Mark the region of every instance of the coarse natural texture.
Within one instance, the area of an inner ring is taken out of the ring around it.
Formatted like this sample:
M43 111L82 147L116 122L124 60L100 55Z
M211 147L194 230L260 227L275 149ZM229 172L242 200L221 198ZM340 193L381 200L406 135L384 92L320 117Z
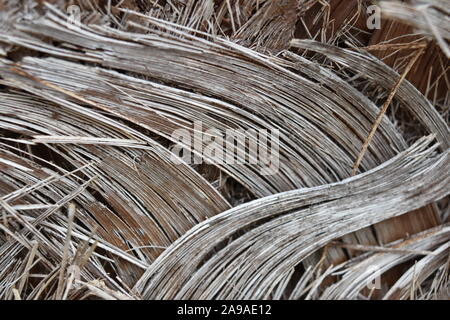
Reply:
M0 0L0 299L449 299L450 209L450 86L449 75L450 7L446 0L399 1L333 0L185 0L125 1ZM231 130L236 136L234 163L222 162L217 155L193 150L198 160L192 163L175 151L191 147L175 133L193 136L193 144L205 150ZM266 147L261 140L246 133L263 131L278 132L276 170L270 172L251 146ZM381 29L369 29L367 7L376 4L381 8Z

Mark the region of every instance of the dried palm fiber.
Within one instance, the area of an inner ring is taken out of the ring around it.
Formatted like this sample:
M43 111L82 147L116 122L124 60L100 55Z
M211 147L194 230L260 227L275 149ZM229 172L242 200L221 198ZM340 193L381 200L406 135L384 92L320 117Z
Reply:
M375 55L382 58L384 62L401 72L403 65L407 63L410 54L414 54L414 50L407 50L414 48L415 44L424 38L418 35L407 35L413 31L397 21L382 20L381 29L377 29L372 32L367 29L366 22L367 17L365 8L360 1L335 2L330 1L331 8L328 15L316 16L315 24L310 33L315 38L319 38L330 43L338 43L344 41L358 47L364 46ZM434 42L429 42L427 48L407 77L417 88L432 99L436 107L446 119L448 124L448 115L445 111L448 107L448 80L446 75L449 62L436 46ZM437 224L435 207L428 206L400 217L386 221L374 226L378 241L384 243L401 238L408 234L424 230ZM412 141L424 133L415 125L416 119L412 121L410 116L404 113L401 106L390 109L398 115L394 117L396 124L408 141ZM339 256L334 253L333 263L344 260L345 256L342 252ZM352 237L346 236L343 241L354 241ZM391 277L395 280L399 275L396 271ZM316 7L326 8L325 4L316 4ZM346 20L355 20L355 23L344 23ZM304 32L299 37L309 37ZM325 30L320 25L328 26ZM352 250L347 253L354 254ZM366 96L371 93L365 92ZM366 232L362 230L358 233ZM385 277L385 281L389 280Z
M99 231L105 233L104 237L113 239L113 243L126 250L128 242L137 247L152 243L157 249L144 250L144 256L156 258L161 246L166 246L194 225L207 217L218 213L230 207L226 201L193 170L173 165L167 160L169 156L166 150L155 145L155 149L143 145L140 150L128 150L125 154L119 150L99 147L93 148L80 146L74 149L70 147L55 151L76 168L93 162L102 160L100 165L94 170L82 171L90 177L97 177L95 184L99 183L97 191L120 216L116 218L108 207L95 205L92 198L86 205L95 218L91 227L98 225ZM109 137L123 137L124 134L145 137L128 128L122 129L113 121L100 118L99 114L81 115L82 108L77 108L77 112L64 114L58 107L49 105L28 95L16 95L4 94L2 98L2 114L11 114L19 111L20 119L9 118L6 123L18 123L26 121L31 128L26 129L31 136L39 133L80 136L104 136L100 129L105 128ZM188 198L179 204L170 197ZM84 125L84 129L74 125L75 123ZM160 157L154 158L153 153L160 153ZM139 208L138 204L146 206L146 210ZM137 197L142 203L132 201ZM153 152L142 153L145 149ZM114 159L121 159L117 163ZM149 216L149 209L153 213ZM20 107L15 106L20 102ZM57 119L52 118L57 114ZM112 186L111 179L115 182ZM111 125L115 126L108 130ZM125 223L120 219L125 219Z
M407 78L414 86L432 101L436 108L444 118L447 124L450 118L444 111L448 108L449 90L450 84L447 77L450 62L439 48L435 41L428 41L424 53L419 59L416 64L410 71ZM381 59L387 64L400 72L409 58L411 54L414 54L414 45L423 42L424 37L421 33L402 22L395 19L390 19L387 11L382 7L383 17L387 15L387 19L382 21L381 25L381 29L374 31L370 40L369 47L374 49L373 54ZM406 114L401 106L396 106L390 109L392 113L397 113L396 119L401 119L396 124L408 141L413 141L424 133L414 125L415 120L410 117ZM383 223L383 230L391 232L384 232L386 240L389 240L389 236L397 234L402 231L401 225L404 225L404 219L410 217L408 215L398 218L398 223L390 223L391 221ZM420 210L426 215L430 223L435 223L434 215L437 209L430 205ZM392 272L392 281L395 281L403 272L401 265L396 272ZM398 232L392 232L394 228Z
M245 178L251 181L250 182L254 183L255 179L248 173L246 173L244 178ZM316 157L319 159L324 158L323 154ZM169 128L168 133L169 135L173 130L173 128ZM294 133L294 134L298 135L298 131L299 132L297 128L294 129L296 129ZM341 176L341 178L347 176L347 173L345 173L345 174ZM206 84L204 86L209 85L209 81L204 81L208 83ZM83 72L82 71L82 76L85 77L85 73ZM58 69L58 73L62 72L60 71L62 70ZM320 165L319 168L322 168L323 166L324 165ZM334 162L336 161L334 159L330 159ZM360 133L360 135L363 135L365 133ZM89 88L92 88L92 86L89 86ZM293 170L298 171L295 169L290 169ZM283 182L283 185L285 185L285 182ZM78 81L77 83L82 83ZM88 89L91 91L92 91L92 89ZM353 149L356 151L356 148ZM183 71L183 75L185 74ZM248 84L244 84L245 86ZM375 108L372 110L376 110ZM309 138L308 136L308 140L310 140ZM163 122L166 123L166 121ZM371 122L373 121L372 119ZM228 167L227 165L227 167L226 170Z
M322 295L320 299L357 298L358 293L365 288L368 282L371 282L378 275L370 270L375 266L383 272L392 268L411 258L415 251L421 251L436 247L449 241L448 236L449 229L448 226L440 226L433 230L427 230L426 232L418 234L408 240L393 244L393 247L400 249L408 249L413 251L407 254L399 254L386 252L373 255L361 261L352 262L352 260L347 261L341 265L336 267L336 272L343 272L342 279L334 284L328 287ZM437 257L431 251L424 259L433 258ZM410 286L412 282L405 281L405 287ZM397 285L397 283L391 290Z
M301 189L271 196L245 204L218 215L196 226L179 239L154 262L139 281L138 288L142 286L146 298L224 298L228 299L267 298L283 276L299 263L303 258L329 241L347 233L396 215L396 200L400 201L397 205L402 208L400 214L419 207L424 203L416 203L409 208L412 193L424 197L430 191L438 199L447 193L442 184L427 190L419 190L409 187L402 176L403 169L410 173L408 160L414 163L419 158L408 153L419 148L425 157L434 147L424 152L423 146L430 139L425 139L405 153L368 172L335 184L306 189ZM205 262L205 255L222 241L246 226L254 226L251 230L233 241ZM450 165L447 152L430 167L439 171ZM437 179L429 170L422 171L416 174L432 179ZM171 277L175 277L178 281L170 282ZM258 220L266 221L255 226ZM363 196L358 195L358 191L364 191ZM383 199L382 204L378 201L378 197ZM382 191L386 187L386 194Z
M353 47L365 47L376 55L381 50L376 45L378 35L385 35L390 33L391 29L385 20L381 25L383 29L371 31L366 26L367 17L366 6L371 3L355 0L353 1L342 1L316 2L314 6L309 9L301 20L303 28L298 28L296 34L297 38L319 39L323 42L334 44L346 43ZM368 244L384 243L389 242L437 225L436 212L433 206L427 206L405 215L376 225L344 237L344 241L353 242L357 241ZM403 113L398 117L394 117L394 121L400 130L407 125L409 130L402 130L402 134L410 141L414 141L418 136L423 135L423 131L417 134L418 127L402 119L411 117ZM423 84L423 76L415 77L409 76L416 70L421 68L415 66L420 65L441 75L446 72L441 66L442 62L438 62L437 68L429 65L424 57L429 55L431 49L427 49L407 76L409 80L419 78ZM351 250L343 251L334 247L328 249L329 263L338 263L346 260L348 254L352 255L356 253ZM362 85L367 86L352 74L352 70L348 70L342 75L361 90ZM364 94L369 97L373 96L381 105L384 101L380 100L378 92L375 96L369 91L363 90ZM439 82L441 88L445 90L446 83L442 78ZM319 259L321 255L317 255L315 261ZM408 44L412 48L415 44ZM414 134L414 139L409 137ZM389 64L389 61L384 61Z
M82 9L83 23L79 28L68 24L65 3L42 4L29 0L22 9L12 2L5 2L2 12L9 12L0 39L4 54L0 61L2 150L1 164L4 217L1 262L5 270L0 277L1 298L85 298L92 295L107 299L138 298L318 298L337 267L323 269L310 258L330 241L345 235L347 241L382 245L440 224L439 220L428 222L435 212L409 214L398 235L390 236L389 219L385 227L364 228L429 204L447 195L449 132L448 124L432 103L407 81L402 83L394 101L421 123L422 134L411 141L396 125L396 117L384 117L359 169L369 172L347 180L362 143L374 122L383 99L396 83L400 73L358 47L368 45L353 25L361 16L340 23L343 31L334 36L320 27L321 41L293 40L294 28L308 24L308 11L314 9L315 1L159 1L153 4L138 2L73 1ZM280 170L274 176L261 175L259 165L224 165L207 158L208 166L175 165L169 161L176 128L194 132L194 122L201 120L205 129L280 129ZM444 231L435 237L435 228L425 233L422 250L436 250L446 240ZM423 258L423 275L442 274L444 259L427 259ZM344 275L333 298L359 298L365 291L345 289ZM69 200L77 204L74 223L64 215ZM396 252L396 264L418 258L414 253ZM432 132L440 145L432 145L433 137L422 139L408 149L412 142ZM339 6L329 13L353 17ZM43 277L19 278L31 270ZM398 275L398 288L409 284ZM372 260L374 252L356 258ZM346 251L334 250L341 261ZM111 20L109 26L103 23L106 15ZM255 201L231 208L250 199ZM360 10L361 0L353 7Z
M417 212L411 213L412 217L404 216L406 217L401 217L395 220L390 220L374 227L378 240L384 243L392 241L412 232L417 232L433 226L438 223L434 211L428 208L424 208ZM377 71L367 68L367 61L365 66L358 71L370 74L376 74ZM349 52L347 63L350 64L352 54L354 59L358 59L357 56ZM404 222L406 221L413 221L410 226ZM417 115L416 118L419 119L423 115ZM398 97L401 97L402 93L398 92Z

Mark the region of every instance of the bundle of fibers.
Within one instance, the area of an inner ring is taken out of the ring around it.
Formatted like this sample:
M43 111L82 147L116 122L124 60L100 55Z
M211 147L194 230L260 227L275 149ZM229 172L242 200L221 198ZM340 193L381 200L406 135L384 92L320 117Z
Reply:
M0 5L0 299L230 299L450 299L450 106L449 55L450 9L446 0L413 1L319 0L78 0L1 0ZM234 132L232 161L221 161L219 150L227 132ZM378 29L369 28L373 5L382 10ZM271 149L270 161L262 161L255 150ZM259 135L248 137L251 132L271 134L270 144Z

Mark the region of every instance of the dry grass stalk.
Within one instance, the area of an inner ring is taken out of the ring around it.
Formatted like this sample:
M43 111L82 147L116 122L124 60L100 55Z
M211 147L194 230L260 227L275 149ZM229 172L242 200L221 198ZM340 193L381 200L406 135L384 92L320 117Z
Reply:
M395 85L392 89L386 101L381 108L373 125L369 133L362 146L359 154L352 169L352 175L356 175L357 172L363 158L367 150L369 145L372 140L379 125L400 86L419 57L423 52L423 46L411 59L399 79Z

